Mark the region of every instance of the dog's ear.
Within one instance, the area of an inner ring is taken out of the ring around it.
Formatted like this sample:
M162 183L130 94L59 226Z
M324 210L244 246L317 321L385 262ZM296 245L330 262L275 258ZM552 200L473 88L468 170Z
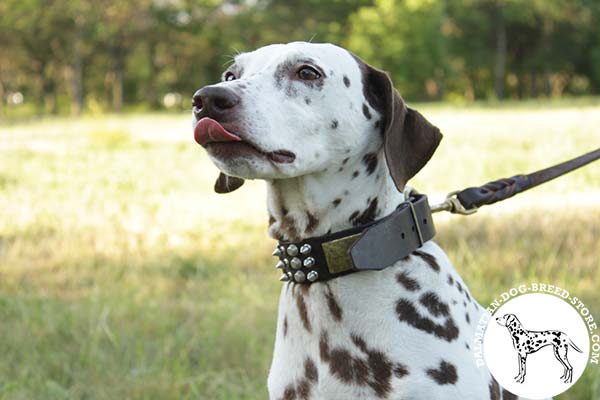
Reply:
M229 193L241 187L245 183L244 179L235 177L229 176L221 172L218 177L215 183L214 188L215 192L220 194Z
M364 93L371 106L383 115L384 150L387 164L395 184L399 191L403 191L405 184L429 161L440 142L442 138L440 130L429 122L418 112L406 106L387 73L362 62Z

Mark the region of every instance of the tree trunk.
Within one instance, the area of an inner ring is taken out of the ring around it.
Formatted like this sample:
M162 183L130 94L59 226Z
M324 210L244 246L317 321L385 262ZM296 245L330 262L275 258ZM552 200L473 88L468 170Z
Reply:
M57 104L56 83L54 77L44 77L43 86L43 93L44 105L45 109L48 113L55 114L57 113Z
M71 102L71 113L74 115L80 115L83 109L84 105L83 73L83 66L82 55L83 51L82 32L83 27L78 23L76 29L73 50L73 61L71 66L70 83L72 95Z
M552 20L548 17L544 17L542 39L541 45L543 58L547 60L552 60L551 35L554 28ZM550 72L549 62L545 62L543 65L543 84L544 94L549 98L552 94L550 79L551 70Z
M74 115L80 115L84 107L83 79L83 69L82 62L81 58L77 57L74 61L72 66L71 81L72 97L71 104L71 113Z
M519 99L523 99L525 95L525 81L526 77L524 73L520 72L521 73L517 73L518 80L517 85L517 98Z
M3 117L4 115L4 106L6 101L5 94L4 86L1 80L0 81L0 117Z
M37 111L41 113L45 112L45 100L44 98L45 94L44 89L46 85L46 63L41 60L36 60L33 64L34 73L36 78L35 81L36 82L35 87L34 100L36 104Z
M532 71L531 74L531 97L533 98L537 98L539 94L538 85L538 75L536 71Z
M158 109L160 105L157 92L157 76L159 72L159 69L156 63L156 49L157 45L156 41L151 39L148 44L148 59L150 70L150 75L148 78L146 89L146 99L152 109Z
M436 82L438 87L438 91L436 100L440 101L444 100L446 89L445 85L446 83L448 54L446 37L443 32L443 26L448 19L448 0L443 0L441 6L442 7L439 24L437 28L439 36L440 55L440 59L442 63L435 71Z
M116 46L112 48L113 65L112 88L112 102L113 110L119 112L122 110L123 104L123 87L124 65L124 51L122 47Z
M495 26L496 46L495 51L494 74L494 86L497 99L504 99L505 89L505 70L506 66L507 44L506 28L503 14L502 5L498 4L495 9L495 13L494 17L495 21Z

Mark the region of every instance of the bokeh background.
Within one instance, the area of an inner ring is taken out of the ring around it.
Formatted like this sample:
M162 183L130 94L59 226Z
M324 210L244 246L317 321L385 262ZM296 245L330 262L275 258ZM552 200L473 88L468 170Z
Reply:
M589 0L395 0L216 1L138 0L132 1L0 0L0 399L263 399L273 343L279 282L270 254L275 243L267 237L264 184L253 181L226 197L211 192L217 171L192 139L190 97L196 89L217 79L233 55L268 43L298 40L329 41L345 46L371 63L390 72L399 91L446 134L434 158L411 183L436 203L452 190L540 168L600 147L600 2ZM595 164L470 217L436 215L437 239L482 305L509 287L535 280L559 285L585 301L596 317L600 319L600 165ZM589 367L579 382L559 399L600 399L600 369Z

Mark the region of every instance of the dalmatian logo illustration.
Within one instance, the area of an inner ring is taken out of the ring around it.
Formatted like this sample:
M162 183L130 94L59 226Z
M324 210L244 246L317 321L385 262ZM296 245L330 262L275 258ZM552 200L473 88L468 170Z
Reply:
M515 314L505 314L501 317L496 317L496 323L507 328L511 337L514 348L518 355L519 373L514 379L519 383L523 383L526 375L526 363L528 355L538 352L541 349L548 346L552 346L555 358L560 362L564 369L561 379L566 383L572 383L573 368L568 359L568 353L569 347L580 353L584 352L572 342L566 333L558 330L553 330L537 331L525 329Z

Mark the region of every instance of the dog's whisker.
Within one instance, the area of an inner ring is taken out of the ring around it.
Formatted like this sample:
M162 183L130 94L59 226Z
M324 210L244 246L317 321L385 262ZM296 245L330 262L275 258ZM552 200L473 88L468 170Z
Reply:
M223 57L229 58L221 65L224 67L228 66L234 63L235 61L235 56L231 55L224 55Z

